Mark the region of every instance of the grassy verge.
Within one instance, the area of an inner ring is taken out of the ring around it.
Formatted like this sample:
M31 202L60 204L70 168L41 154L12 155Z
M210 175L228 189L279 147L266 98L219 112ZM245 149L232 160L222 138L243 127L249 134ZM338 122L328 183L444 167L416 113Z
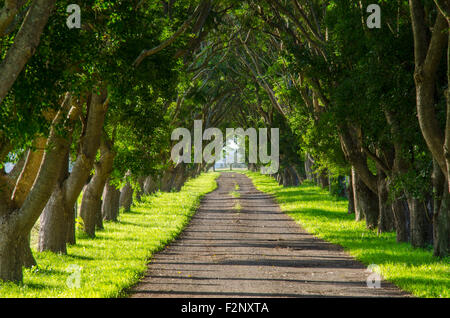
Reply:
M77 233L77 244L68 248L68 255L59 255L47 252L41 253L34 253L38 266L30 270L24 270L24 283L20 285L0 283L0 297L117 297L124 296L124 290L139 281L146 269L146 265L152 254L160 250L177 236L186 225L196 210L203 195L215 189L216 185L215 179L219 175L215 173L207 173L187 182L179 192L173 193L159 193L143 198L143 202L133 207L130 212L121 214L118 222L105 222L105 229L97 232L97 237L93 239L85 238L81 233ZM80 285L78 289L75 268L82 268L80 272Z
M282 188L273 178L253 172L245 172L252 180L258 190L274 195L281 208L307 231L327 241L338 244L344 247L346 251L366 265L375 264L379 266L380 274L387 280L392 282L402 289L419 297L450 297L450 257L441 260L432 256L432 251L423 249L413 249L410 244L396 242L395 233L384 233L378 236L376 231L366 230L364 222L356 222L353 215L347 215L347 201L330 195L324 190L311 184L294 187Z

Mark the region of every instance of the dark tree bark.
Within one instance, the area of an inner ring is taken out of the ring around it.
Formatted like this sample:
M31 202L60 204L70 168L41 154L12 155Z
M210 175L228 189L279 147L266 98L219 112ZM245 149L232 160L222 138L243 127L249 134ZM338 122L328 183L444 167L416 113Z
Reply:
M176 191L180 191L182 187L187 179L187 176L185 166L181 164L176 167L174 172L175 176L174 177L173 186Z
M359 198L359 203L361 208L364 212L366 223L366 227L369 229L375 229L378 224L379 215L378 198L376 194L374 194L362 181L358 196Z
M0 37L4 36L6 34L6 30L10 27L11 24L13 24L14 19L23 5L24 5L26 1L24 0L5 0L4 3L5 3L3 7L0 11Z
M450 144L450 133L448 128L450 127L450 107L448 98L447 101L447 116L446 125L447 131L443 132L440 124L435 112L436 94L436 78L445 49L449 42L449 36L448 32L449 24L448 17L444 16L444 7L440 5L432 30L431 38L428 36L429 28L427 24L427 19L423 5L420 0L409 0L410 4L412 26L414 38L415 71L414 76L416 91L416 99L417 113L422 134L433 157L437 162L445 177L447 183L449 183L450 151L448 147ZM450 78L449 72L447 77Z
M24 262L23 266L26 268L30 268L37 265L37 263L32 253L30 245L30 236L29 234L26 238L26 240L23 245L23 262Z
M433 214L433 239L434 255L440 257L445 257L449 255L450 250L449 246L450 242L450 218L449 214L450 208L450 197L444 175L434 159L433 174L433 186L435 197L434 195Z
M116 221L119 214L119 210L120 190L115 188L115 186L110 184L109 179L105 185L103 193L102 211L103 219L106 221Z
M395 226L396 232L396 238L397 242L408 242L409 240L408 217L408 213L407 209L406 204L403 200L397 199L392 202L392 211L394 219Z
M373 193L377 195L377 178L370 170L367 165L367 157L365 153L361 150L362 146L358 137L361 134L354 128L348 127L348 125L342 124L338 126L339 130L339 136L342 150L348 162L352 165L353 169L357 172L358 176Z
M378 198L379 212L378 229L378 233L389 232L393 231L394 227L394 220L393 216L392 207L388 200L389 193L387 184L386 175L379 168L378 173Z
M346 190L347 191L348 203L348 214L355 214L355 204L353 186L353 182L352 173L350 173L349 180L349 184Z
M424 202L408 194L407 193L407 198L410 214L410 231L411 245L414 247L425 247L429 242L429 223L427 219L427 211Z
M289 169L290 168L286 167L283 170L282 174L283 176L283 183L282 183L284 187L288 187L292 185L292 181Z
M73 212L70 214L69 215L68 227L67 232L67 244L71 244L72 245L76 244L76 219L78 211L77 212L78 206L77 202L76 201L73 207Z
M277 173L276 175L276 179L279 185L282 185L283 183L283 175L281 170L280 172L281 168L280 168Z
M358 173L353 173L353 188L355 196L355 219L358 221L365 219L366 221L366 227L370 229L375 229L378 224L379 213L378 202L378 198L366 185L359 177Z
M354 203L355 215L355 219L356 221L360 221L364 219L365 217L364 212L361 207L361 204L357 203L359 202L359 188L362 187L361 182L362 182L359 178L354 168L352 166L352 180L353 184L352 184Z
M318 177L318 185L324 189L328 187L329 185L329 180L328 175L326 171L322 171Z
M300 185L303 181L304 179L300 173L298 171L296 167L297 166L293 166L291 167L296 177L297 183L295 184L296 186Z
M174 177L174 169L173 167L169 167L163 174L162 178L161 179L161 191L165 192L169 192L172 190ZM200 174L199 173L199 171L197 169L196 175Z
M24 245L27 239L21 235L16 235L6 234L4 231L0 236L0 241L2 244L0 248L0 276L1 280L6 281L11 281L15 282L22 281L23 274L22 271L22 267L24 263L23 255Z

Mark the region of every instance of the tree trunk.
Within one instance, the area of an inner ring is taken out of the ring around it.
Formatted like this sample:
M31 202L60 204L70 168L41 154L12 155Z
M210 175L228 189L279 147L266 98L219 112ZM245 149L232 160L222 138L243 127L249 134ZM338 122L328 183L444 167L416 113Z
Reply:
M281 185L282 185L284 181L283 179L283 175L281 170L280 172L281 168L280 167L280 169L277 173L276 178L280 186Z
M101 206L102 208L102 202L101 198L103 189L108 178L111 173L115 154L112 150L112 145L105 133L101 141L100 150L100 160L95 165L95 172L89 183L85 188L80 207L80 215L83 220L83 228L85 233L90 237L95 237L95 232L96 228L103 229Z
M103 200L101 199L100 198L99 206L97 210L96 217L96 229L99 230L103 230L104 228L103 222L103 218L101 208L103 204Z
M351 172L349 178L349 183L347 188L348 206L348 214L354 214L355 212L355 204L353 186L353 180Z
M362 182L359 178L357 174L355 169L352 166L352 180L353 184L352 184L354 203L355 215L355 219L356 221L360 221L364 219L365 218L364 213L365 212L361 209L361 205L359 203L359 187L361 187L360 183Z
M333 194L332 184L333 180L333 178L329 172L328 174L328 192L331 194Z
M59 183L55 188L41 216L40 222L39 241L38 249L40 252L47 251L53 251L51 252L66 254L67 231L69 222L67 210L64 201L63 191Z
M313 169L312 171L313 162L309 154L306 154L305 157L305 168L306 178L307 180L312 181L313 179Z
M80 139L80 151L74 163L70 174L64 176L63 180L59 182L45 208L43 218L44 224L40 230L40 242L39 247L40 251L49 250L58 253L66 253L66 246L68 234L68 228L72 224L71 219L73 216L73 207L79 196L90 175L101 140L104 120L108 106L106 89L101 89L101 94L99 95L95 92L91 93L87 111L87 120Z
M321 172L319 176L318 177L318 185L324 189L328 187L329 186L329 182L328 175L326 172Z
M379 212L378 229L378 233L389 232L393 231L394 227L393 213L391 204L389 202L388 197L389 193L386 178L386 176L379 168L378 173L378 198Z
M180 191L185 182L187 178L186 174L185 167L184 165L179 165L175 170L175 176L173 184L173 188L174 187L176 191Z
M434 255L440 257L444 257L448 256L450 251L449 247L450 241L450 218L449 214L450 208L450 197L448 189L448 185L445 181L445 177L436 161L433 159L433 187L435 195L434 197L433 212L433 241Z
M157 191L158 187L157 180L152 176L147 176L144 183L144 194L149 195L156 191Z
M144 186L146 178L142 176L138 178L139 189L136 193L136 201L141 203L142 197L145 193Z
M39 240L38 249L40 252L47 251L52 251L56 253L60 253L65 254L66 252L67 233L69 228L70 221L69 217L70 215L65 203L63 189L63 181L68 177L69 151L67 148L64 155L64 165L59 173L59 177L52 194L45 207L40 219Z
M0 191L0 280L7 281L21 282L23 277L22 271L22 267L25 263L24 256L25 244L29 244L29 238L30 232L40 215L51 194L63 165L63 161L60 154L64 154L66 150L66 145L63 139L56 134L56 125L58 125L66 118L65 113L70 107L70 95L66 95L61 109L53 119L48 140L46 145L49 150L45 151L39 170L33 185L23 203L19 208L15 207L12 201L5 198L4 194L9 192L8 183L2 178L0 178L0 186L3 191Z
M173 184L174 167L169 167L164 173L161 179L161 191L166 192L170 192L172 188Z
M34 0L19 30L15 36L13 45L8 50L0 65L0 104L1 104L29 59L33 56L39 44L41 35L57 0Z
M110 185L109 181L106 182L103 194L102 213L104 221L116 221L119 214L119 206L120 194L120 190L115 187L114 185Z
M69 219L67 233L67 244L75 245L76 243L76 221L78 205L76 201L75 203L71 214L69 214Z
M289 168L286 166L283 170L282 174L283 176L283 186L286 187L291 186L292 184L292 183L289 172Z
M427 228L428 226L426 216L427 211L425 209L424 202L418 199L408 195L407 199L410 212L410 231L411 245L414 247L425 247L427 244L427 235L428 237Z
M422 134L429 150L441 169L446 178L447 182L450 182L447 166L446 155L448 155L447 159L450 160L449 150L444 146L450 144L450 139L445 140L450 134L447 130L444 134L441 128L435 109L437 76L442 58L449 41L448 29L449 25L448 21L440 10L437 10L437 15L433 26L429 25L424 6L421 0L409 0L410 4L410 14L411 18L414 42L414 49L415 67L414 78L416 89L416 100L417 114ZM450 123L446 122L446 128L450 127ZM446 117L450 117L450 112L448 112ZM431 36L428 36L431 28ZM450 74L447 74L448 79Z
M22 267L24 263L23 255L24 256L23 250L24 250L23 244L27 241L24 237L22 238L18 233L4 232L0 231L0 279L3 281L22 282L23 276Z
M378 198L365 184L359 177L356 173L353 176L354 183L355 201L355 219L358 221L365 219L367 228L371 229L375 229L378 223L379 212L378 207Z
M30 245L30 233L26 238L24 243L23 246L23 266L26 268L30 268L37 265L37 263L32 253Z
M365 153L361 150L362 147L359 136L360 134L357 129L353 127L349 127L346 123L340 123L338 126L339 136L342 150L347 160L352 166L352 167L357 173L359 178L373 193L377 194L377 178L370 170L367 164L367 157Z
M132 202L132 200L133 190L131 185L128 181L121 190L120 192L119 205L121 207L123 207L125 212L129 212L131 208Z
M298 171L296 167L297 166L292 166L292 168L297 180L297 184L296 184L297 186L301 184L303 181L303 179L301 175Z
M408 242L409 240L408 221L408 215L404 200L396 199L392 204L392 211L395 225L397 242Z
M448 183L446 183L444 187L442 200L441 201L439 215L436 216L435 227L436 228L434 238L435 238L434 245L434 255L442 258L449 256L450 252L450 195L448 187Z
M359 201L360 207L364 212L366 223L366 227L369 229L374 229L377 227L379 215L378 198L376 194L374 194L362 181L359 191Z

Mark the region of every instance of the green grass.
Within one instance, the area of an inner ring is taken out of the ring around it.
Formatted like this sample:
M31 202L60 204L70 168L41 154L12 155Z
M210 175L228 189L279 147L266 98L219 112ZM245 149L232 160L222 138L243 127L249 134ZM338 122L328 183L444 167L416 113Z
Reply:
M290 216L306 230L314 235L327 241L341 245L347 252L366 265L373 264L378 265L382 276L402 289L419 297L450 297L450 257L439 259L433 256L431 250L423 249L413 249L409 243L397 243L395 233L384 233L379 235L374 231L366 229L364 222L356 222L353 215L347 214L347 200L332 196L326 191L311 184L305 184L301 186L283 188L273 178L253 172L243 172L250 177L258 190L271 194L275 197L282 210Z
M143 198L143 202L133 207L131 211L120 215L119 222L104 222L105 229L97 232L97 237L93 239L86 238L81 233L77 233L77 245L69 246L67 255L60 255L48 252L40 253L34 253L38 266L32 269L24 269L24 279L21 285L0 283L0 297L120 297L126 295L124 290L138 282L145 272L148 261L154 253L160 250L176 237L186 225L196 210L203 195L215 189L217 173L207 173L187 182L179 192L169 193L159 193ZM72 273L67 270L72 265L81 267L80 288L69 288L66 283Z

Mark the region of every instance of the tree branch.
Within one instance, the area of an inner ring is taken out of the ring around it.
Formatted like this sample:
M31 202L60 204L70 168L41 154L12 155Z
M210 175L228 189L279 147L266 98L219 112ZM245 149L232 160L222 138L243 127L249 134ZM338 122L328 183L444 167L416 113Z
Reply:
M140 64L145 58L155 54L163 50L174 42L188 27L191 22L197 15L199 11L200 5L195 9L194 13L180 26L180 27L171 37L159 45L151 49L147 50L143 50L133 63L133 67L137 68Z

